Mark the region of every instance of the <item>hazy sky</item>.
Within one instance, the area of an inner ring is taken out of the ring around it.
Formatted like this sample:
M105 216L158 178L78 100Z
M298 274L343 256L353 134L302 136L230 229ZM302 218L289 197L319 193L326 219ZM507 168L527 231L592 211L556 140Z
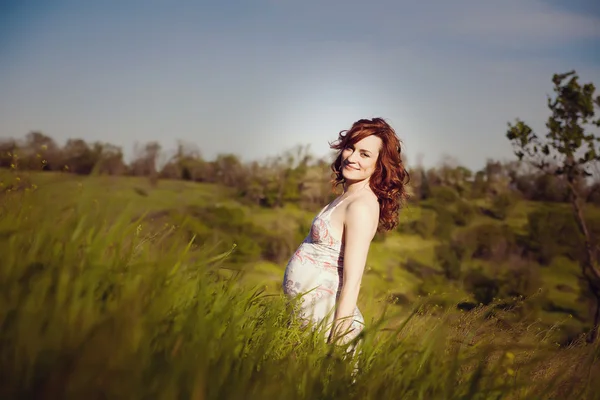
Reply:
M593 82L600 88L600 7L595 0L441 0L433 1L375 0L311 0L199 1L133 0L64 1L0 0L0 137L22 137L31 130L41 130L63 143L67 138L78 137L115 143L131 154L134 143L158 139L166 149L175 149L177 138L197 144L205 157L211 158L220 152L234 152L249 160L274 155L297 144L309 144L316 155L328 154L328 142L358 118L380 116L388 120L403 139L410 163L421 153L427 166L436 164L445 153L453 156L469 168L481 168L487 158L512 159L511 145L505 137L506 123L519 116L541 130L547 117L546 96L552 92L551 74L576 69L582 82Z

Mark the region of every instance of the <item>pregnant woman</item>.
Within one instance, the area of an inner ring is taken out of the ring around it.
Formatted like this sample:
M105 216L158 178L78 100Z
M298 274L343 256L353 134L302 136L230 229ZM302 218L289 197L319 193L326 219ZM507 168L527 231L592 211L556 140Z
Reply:
M343 344L353 340L364 328L364 319L357 305L361 282L371 241L378 230L387 231L397 227L400 204L406 197L406 186L409 176L402 163L400 142L392 127L381 118L370 119L362 119L354 123L350 129L339 133L338 140L330 146L339 152L331 167L334 173L334 186L343 186L343 193L323 208L313 221L308 235L288 261L283 280L283 291L290 299L301 295L295 315L306 325L310 322L324 324L328 342Z

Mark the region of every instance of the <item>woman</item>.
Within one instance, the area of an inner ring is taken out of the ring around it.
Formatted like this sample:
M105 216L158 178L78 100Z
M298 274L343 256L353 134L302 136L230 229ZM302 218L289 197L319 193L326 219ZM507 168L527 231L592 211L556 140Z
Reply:
M409 176L402 163L400 142L392 127L380 118L362 119L354 123L350 130L341 131L337 141L329 146L339 152L331 167L334 174L333 186L343 185L343 194L323 208L313 221L308 235L288 262L283 279L283 291L290 299L302 295L299 305L299 316L304 323L325 323L328 342L347 343L356 337L364 328L364 319L357 305L361 281L371 241L378 230L383 231L394 229L397 225L400 202L406 198L405 186L408 182Z

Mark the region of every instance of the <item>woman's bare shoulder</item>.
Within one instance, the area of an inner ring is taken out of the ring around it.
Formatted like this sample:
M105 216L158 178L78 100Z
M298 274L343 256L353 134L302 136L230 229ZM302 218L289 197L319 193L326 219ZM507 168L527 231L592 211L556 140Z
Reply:
M348 203L346 210L347 217L352 218L357 218L364 221L368 220L373 222L377 222L379 217L379 204L376 196L372 193L366 193L357 197Z

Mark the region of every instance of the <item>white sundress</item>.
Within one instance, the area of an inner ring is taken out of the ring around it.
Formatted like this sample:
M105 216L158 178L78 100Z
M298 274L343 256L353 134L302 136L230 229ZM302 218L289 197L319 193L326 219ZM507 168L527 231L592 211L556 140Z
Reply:
M290 259L286 267L283 280L283 291L290 299L303 294L298 311L298 316L305 324L311 321L315 323L325 322L326 331L326 339L330 335L337 301L341 292L343 281L343 259L344 245L341 238L336 238L330 222L331 214L345 199L343 199L332 207L326 206L314 219L309 233ZM345 341L354 339L364 328L364 318L357 306L352 317L351 331L344 336Z

